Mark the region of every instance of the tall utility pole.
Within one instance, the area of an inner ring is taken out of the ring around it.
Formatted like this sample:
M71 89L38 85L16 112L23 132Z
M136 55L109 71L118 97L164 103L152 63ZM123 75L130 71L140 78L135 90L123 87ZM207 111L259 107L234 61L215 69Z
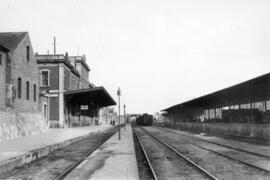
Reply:
M121 119L120 114L120 99L121 93L120 86L117 91L118 99L118 110L119 114L118 112L119 118L119 122L118 127L119 125L119 131L118 136L119 134L118 139L121 140L121 130L120 132L121 128L120 123L120 117Z
M126 132L126 105L124 103L123 107L124 109L124 129Z
M54 37L54 56L56 53L56 37Z

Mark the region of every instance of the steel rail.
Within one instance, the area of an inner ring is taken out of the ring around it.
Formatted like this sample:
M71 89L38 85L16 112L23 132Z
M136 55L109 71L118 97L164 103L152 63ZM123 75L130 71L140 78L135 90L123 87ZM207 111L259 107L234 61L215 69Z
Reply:
M250 154L259 156L270 159L270 156L256 153L251 151L241 149L227 145L226 145L219 143L214 142L207 140L199 138L191 137L193 136L184 135L180 133L178 133L172 130L166 128L156 127L158 126L154 127L161 130L164 130L170 132L179 134L179 135L194 139L207 142L210 143L221 146L232 149L243 152L248 153Z
M182 140L187 143L188 143L205 150L217 154L221 156L232 160L243 164L250 167L260 170L265 172L270 173L270 170L266 169L262 167L259 167L257 166L246 162L232 157L227 155L213 150L199 145L194 143L195 142L186 141L188 140ZM164 129L165 131L173 133L172 131L165 129ZM185 136L186 135L178 134L183 136L185 137L189 137L190 136ZM197 140L198 139L194 138L190 137L191 139L193 139ZM158 129L163 130L163 129L158 128ZM231 149L229 147L225 147L227 148ZM231 148L232 149L234 150L236 149ZM198 141L199 140L200 140L199 138ZM253 153L252 155L254 155Z
M157 137L151 133L147 132L144 128L141 127L141 128L144 132L158 141L174 152L182 158L193 166L195 167L203 173L209 178L214 180L218 180L218 178L213 175L209 172L198 165L191 160L187 157L181 153L173 147L160 139L160 138Z
M265 172L270 173L270 170L262 168L263 167L259 167L257 166L243 161L229 156L225 154L212 150L201 146L194 143L190 143L190 142L184 140L184 141L200 148L214 153L224 157L238 162L248 166L252 167L256 169L258 169Z
M59 175L55 178L53 179L57 180L61 180L63 179L70 173L83 161L91 154L97 149L111 137L119 131L119 129L116 129L114 132L104 138L97 144L86 153L85 152L84 156L77 161L75 162L67 168Z
M157 176L154 170L153 166L152 166L148 156L143 145L141 141L141 139L137 133L135 129L134 128L134 132L137 139L143 152L144 156L146 159L148 165L150 169L152 175L154 179L154 180L158 180Z

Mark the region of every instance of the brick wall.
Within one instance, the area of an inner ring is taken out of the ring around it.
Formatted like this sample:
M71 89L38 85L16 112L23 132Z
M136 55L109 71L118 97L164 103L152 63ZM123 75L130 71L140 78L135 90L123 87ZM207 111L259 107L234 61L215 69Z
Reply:
M76 68L79 72L81 77L79 78L81 78L80 81L80 89L87 88L89 87L89 71L85 68L81 62L77 62L76 64Z
M89 82L83 79L81 79L80 82L80 87L81 89L88 88L89 88Z
M71 72L70 71L67 67L65 67L64 74L64 90L71 90L70 83L70 76Z
M78 90L79 86L79 78L75 75L72 73L71 72L70 81L70 90Z
M50 75L49 82L49 86L47 87L41 87L41 90L58 90L59 88L59 70L58 65L45 65L47 66L40 64L39 63L39 68L40 72L42 70L48 70Z
M11 83L14 89L13 90L13 96L14 100L13 105L14 108L19 111L30 112L35 112L39 110L39 71L34 54L30 40L29 35L28 34L16 49L11 55ZM19 76L22 80L22 85L21 98L19 99L17 95L18 91L18 80ZM26 95L26 82L29 81L29 100L27 100ZM28 62L27 59L26 51L28 45L30 48L30 57ZM36 85L36 101L34 101L34 85Z
M67 90L77 90L79 87L79 80L80 80L78 76L73 73L69 67L65 66L65 70L63 71L65 71L64 76L65 76L64 81L64 89Z
M59 120L59 98L57 97L50 97L50 107L49 105L50 109L49 118L51 120L55 120L55 121Z
M89 81L89 72L82 64L81 69L81 73L82 79L87 80L85 81Z

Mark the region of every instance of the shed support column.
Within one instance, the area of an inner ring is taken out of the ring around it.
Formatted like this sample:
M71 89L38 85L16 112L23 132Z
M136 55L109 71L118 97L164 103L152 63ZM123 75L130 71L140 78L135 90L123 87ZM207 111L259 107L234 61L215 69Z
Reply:
M239 108L240 118L240 122L242 122L242 118L243 120L242 115L241 103L239 103Z
M251 101L250 106L250 117L248 121L249 124L252 119L252 115L253 103Z
M202 120L204 120L204 109L202 107L201 112L201 120L200 121L203 122Z
M210 121L211 120L210 113L210 109L208 109L208 120Z
M214 111L215 123L217 121L216 114L216 108L215 106Z
M218 108L219 114L219 118L221 121L222 117L222 107L220 107Z
M205 122L207 118L206 117L206 111L207 113L206 109L203 109L203 113L204 117L203 115L204 119L204 123Z

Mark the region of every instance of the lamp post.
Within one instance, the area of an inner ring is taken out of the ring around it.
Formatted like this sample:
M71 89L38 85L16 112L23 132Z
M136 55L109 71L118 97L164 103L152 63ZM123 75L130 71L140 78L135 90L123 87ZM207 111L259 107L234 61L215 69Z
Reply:
M118 99L118 108L119 122L119 131L118 136L119 134L118 139L121 140L121 133L120 129L121 131L120 120L120 99L121 93L120 86L117 91Z
M126 108L126 105L125 104L123 105L124 111L124 129L126 132L126 110L125 112Z

